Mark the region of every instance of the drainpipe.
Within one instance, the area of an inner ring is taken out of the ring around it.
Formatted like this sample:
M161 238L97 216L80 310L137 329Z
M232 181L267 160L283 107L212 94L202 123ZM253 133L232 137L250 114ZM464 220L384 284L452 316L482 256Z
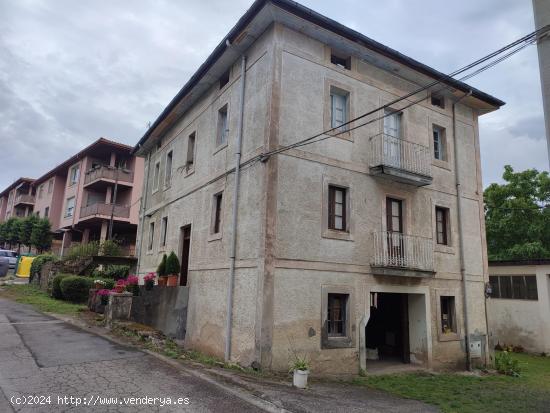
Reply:
M139 277L140 271L141 257L141 253L143 241L144 229L144 225L145 211L147 206L148 186L150 173L151 159L151 153L149 152L147 156L147 174L142 188L141 203L140 201L141 210L139 226L140 228L140 233L139 244L136 249L138 259L136 272ZM135 169L135 158L134 160L134 171Z
M462 208L461 185L461 181L459 167L458 144L456 121L456 105L464 98L471 95L472 91L469 92L454 102L452 108L453 136L454 149L455 177L457 196L457 220L459 236L459 251L460 269L462 281L463 293L463 306L465 333L465 344L467 369L471 371L471 360L469 342L469 316L468 307L467 284L465 268L464 245L462 222Z
M244 111L244 101L246 66L246 56L243 54L241 65L240 105L240 110L238 122L237 136L237 140L235 152L235 179L233 208L231 241L230 250L230 266L228 286L227 303L226 337L225 342L225 361L230 362L231 352L232 323L233 301L233 295L235 272L237 224L238 212L238 202L240 179L240 167L242 144L243 123Z

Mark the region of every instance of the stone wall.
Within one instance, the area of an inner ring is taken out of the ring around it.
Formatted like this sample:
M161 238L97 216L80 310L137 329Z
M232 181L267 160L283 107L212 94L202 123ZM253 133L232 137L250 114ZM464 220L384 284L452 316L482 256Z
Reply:
M181 340L185 338L189 292L189 287L161 287L157 286L151 290L146 290L145 286L140 286L140 296L133 297L131 312L131 319L135 321L152 327L161 331L169 337Z

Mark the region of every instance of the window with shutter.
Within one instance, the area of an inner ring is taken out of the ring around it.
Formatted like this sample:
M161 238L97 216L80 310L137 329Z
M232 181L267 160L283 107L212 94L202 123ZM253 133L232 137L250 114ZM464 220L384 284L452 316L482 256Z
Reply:
M328 216L328 228L334 230L343 231L347 231L347 189L345 188L329 185Z
M347 125L343 125L348 121L348 105L349 93L339 90L335 88L331 88L330 98L331 100L331 128L339 128L340 131L345 131L348 129Z

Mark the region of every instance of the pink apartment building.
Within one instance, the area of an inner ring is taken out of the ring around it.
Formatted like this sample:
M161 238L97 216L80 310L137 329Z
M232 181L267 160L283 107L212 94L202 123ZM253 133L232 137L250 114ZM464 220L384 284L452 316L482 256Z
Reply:
M41 217L47 217L51 222L55 240L54 249L66 250L73 243L87 242L95 240L102 241L108 238L111 218L113 223L111 231L112 238L118 240L125 249L128 255L134 254L144 166L144 160L130 155L132 147L101 138L34 181L34 212Z
M1 192L0 193L0 223L12 217L24 217L30 215L33 211L34 204L35 200L33 183L34 179L21 177L14 182Z

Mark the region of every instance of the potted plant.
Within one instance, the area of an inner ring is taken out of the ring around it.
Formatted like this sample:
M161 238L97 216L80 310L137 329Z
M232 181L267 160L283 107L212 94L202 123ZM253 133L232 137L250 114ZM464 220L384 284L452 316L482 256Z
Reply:
M303 389L307 388L307 382L309 374L309 370L310 366L309 363L305 357L301 358L297 356L294 361L290 370L293 374L293 383L294 387L298 388Z
M154 287L154 286L156 275L154 272L151 272L144 276L145 289L148 291L152 290Z
M104 306L108 304L108 298L110 294L110 290L106 289L100 289L97 293L98 296L100 296L101 304L102 305Z
M139 277L135 275L129 275L126 280L126 290L130 292L135 296L139 296Z
M126 280L122 279L118 279L113 290L117 293L123 293L126 288Z
M167 282L166 273L166 269L167 255L165 254L164 253L161 261L157 269L157 273L159 277L158 281L158 285L161 286L166 286Z
M167 286L178 286L178 281L180 268L180 264L176 254L172 251L168 257L166 261L166 265L165 269L167 277Z
M104 289L106 284L105 281L99 279L94 281L94 288L100 290L100 289Z

